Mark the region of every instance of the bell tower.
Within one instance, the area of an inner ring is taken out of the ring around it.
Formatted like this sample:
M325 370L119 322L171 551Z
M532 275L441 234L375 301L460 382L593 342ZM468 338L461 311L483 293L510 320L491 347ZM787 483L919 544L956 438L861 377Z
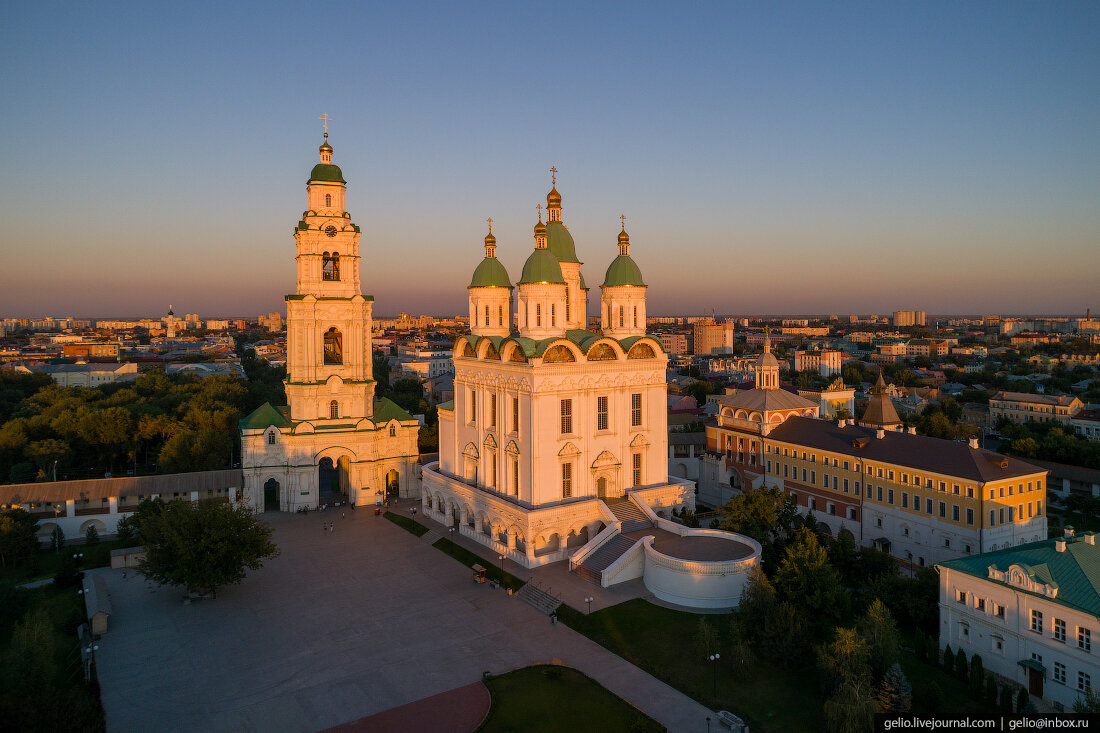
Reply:
M361 231L345 208L346 182L339 167L332 163L333 148L329 145L326 114L324 140L319 149L320 160L313 168L306 186L308 207L294 231L297 253L296 293L287 296L287 371L286 390L292 421L343 420L372 417L375 384L372 377L371 327L373 298L361 295L359 240Z

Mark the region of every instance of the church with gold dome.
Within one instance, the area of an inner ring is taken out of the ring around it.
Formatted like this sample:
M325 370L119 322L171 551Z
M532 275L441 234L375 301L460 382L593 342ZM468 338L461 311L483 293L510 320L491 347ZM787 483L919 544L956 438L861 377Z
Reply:
M543 219L541 207L533 233L533 246L515 282L497 256L498 242L491 229L484 239L484 256L474 269L468 289L470 332L458 338L454 346L454 400L439 407L439 460L424 467L422 482L423 511L431 518L530 568L576 556L592 541L594 548L622 529L623 512L645 518L668 517L673 509L694 508L694 484L667 476L666 356L658 340L646 333L646 285L631 253L624 221L616 241L607 243L610 261L599 289L599 331L588 330L589 294L572 233L566 225L555 176Z

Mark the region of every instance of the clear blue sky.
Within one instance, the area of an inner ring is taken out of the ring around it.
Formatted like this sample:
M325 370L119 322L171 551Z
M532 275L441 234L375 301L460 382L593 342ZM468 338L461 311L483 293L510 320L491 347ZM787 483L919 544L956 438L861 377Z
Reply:
M305 180L317 157L322 111L332 116L331 141L349 184L348 209L362 229L365 291L376 295L376 312L464 313L469 276L481 257L485 218L494 217L500 257L515 279L531 247L536 203L545 202L551 165L558 167L565 219L575 237L593 302L615 249L619 214L627 215L633 254L648 282L651 313L872 312L1077 312L1100 301L1100 2L640 3L41 3L5 3L0 11L1 315L127 315L189 312L251 315L277 309L295 284L292 230L305 206Z

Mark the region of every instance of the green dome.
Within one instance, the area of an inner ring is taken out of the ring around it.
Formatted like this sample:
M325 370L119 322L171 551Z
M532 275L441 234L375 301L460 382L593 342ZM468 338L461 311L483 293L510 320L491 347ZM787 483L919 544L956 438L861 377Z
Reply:
M558 259L548 249L536 248L529 257L524 265L519 283L539 283L543 282L565 284Z
M644 283L638 266L629 255L619 255L612 262L607 270L603 287L614 286L632 286L645 287Z
M333 164L319 163L312 168L309 181L322 181L342 183L346 183L342 176L342 172L340 168Z
M501 262L495 257L485 257L475 270L469 287L501 287L508 288L512 287L505 268Z
M574 242L570 233L560 221L547 222L547 249L556 257L559 262L574 263L580 263L576 255Z

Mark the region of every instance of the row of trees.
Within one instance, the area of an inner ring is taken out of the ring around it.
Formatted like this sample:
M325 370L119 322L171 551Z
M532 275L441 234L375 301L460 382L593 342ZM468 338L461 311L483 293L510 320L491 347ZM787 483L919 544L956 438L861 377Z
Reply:
M1100 468L1100 444L1088 441L1054 423L1040 423L1031 421L1021 424L1002 419L997 426L1001 436L1001 451L1025 458L1031 458L1094 468Z

